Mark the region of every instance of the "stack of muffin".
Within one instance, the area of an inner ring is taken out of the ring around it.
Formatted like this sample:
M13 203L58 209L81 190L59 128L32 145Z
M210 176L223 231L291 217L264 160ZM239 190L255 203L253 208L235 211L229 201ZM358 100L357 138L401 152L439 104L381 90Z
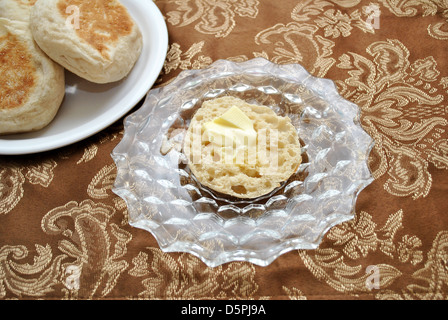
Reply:
M0 134L27 132L41 129L49 124L55 117L63 101L65 93L65 85L64 68L82 78L95 83L106 83L118 81L126 77L132 69L141 53L142 47L142 36L138 26L129 14L126 8L117 0L110 1L100 0L85 1L73 0L0 0Z

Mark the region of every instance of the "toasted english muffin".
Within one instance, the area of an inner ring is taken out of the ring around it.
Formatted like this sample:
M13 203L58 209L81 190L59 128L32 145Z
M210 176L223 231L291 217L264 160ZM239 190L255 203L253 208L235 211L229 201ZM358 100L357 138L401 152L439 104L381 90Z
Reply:
M291 175L295 173L302 160L301 155L301 149L297 131L288 117L278 116L270 107L251 104L235 97L225 96L204 102L194 115L191 121L184 140L183 150L188 160L188 164L191 171L200 183L216 191L239 198L255 198L266 194L279 187L281 183L289 179ZM204 124L222 115L233 106L238 107L252 121L254 129L257 133L257 139L256 148L248 148L240 158L234 155L226 158L225 154L218 155L221 150L204 138Z
M31 29L35 40L45 53L68 70L81 77L95 83L106 83L118 81L127 76L140 56L142 48L142 36L138 26L126 9L118 0L37 0L31 12Z
M1 11L0 16L0 134L7 134L33 131L43 128L51 122L59 109L65 93L64 69L49 58L38 46L34 41L26 17L17 21L2 17L7 11ZM2 10L9 1L1 0ZM14 5L15 0L9 0L10 4ZM21 11L26 15L27 10Z

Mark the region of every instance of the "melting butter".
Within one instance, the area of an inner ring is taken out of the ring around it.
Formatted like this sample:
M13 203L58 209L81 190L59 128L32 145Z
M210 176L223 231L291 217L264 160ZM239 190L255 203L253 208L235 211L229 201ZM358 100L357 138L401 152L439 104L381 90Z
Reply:
M210 142L220 147L237 149L255 147L257 138L257 133L254 128L252 122L242 110L235 106L233 106L220 116L204 124L204 132L206 141Z

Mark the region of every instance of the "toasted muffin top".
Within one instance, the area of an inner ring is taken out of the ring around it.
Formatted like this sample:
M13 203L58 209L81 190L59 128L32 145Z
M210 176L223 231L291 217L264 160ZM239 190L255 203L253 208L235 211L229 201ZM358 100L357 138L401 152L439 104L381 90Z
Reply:
M134 26L134 22L128 13L126 8L122 4L115 0L94 0L90 1L80 0L59 0L57 6L60 14L69 20L73 14L79 13L79 27L75 28L78 36L94 48L105 58L109 57L108 51L110 46L112 46L122 37L130 34Z
M194 115L187 131L183 148L188 160L189 168L201 184L221 193L240 198L255 198L267 194L278 187L295 173L302 160L300 144L297 132L288 117L278 116L273 110L266 106L250 104L236 97L226 96L205 101ZM241 158L235 157L226 158L224 149L214 146L208 139L204 139L204 124L223 114L233 106L238 107L253 123L253 127L257 134L256 147L244 149Z
M35 86L35 77L36 69L32 59L32 55L28 50L27 46L23 43L14 35L2 29L0 24L0 110L17 108L25 103Z

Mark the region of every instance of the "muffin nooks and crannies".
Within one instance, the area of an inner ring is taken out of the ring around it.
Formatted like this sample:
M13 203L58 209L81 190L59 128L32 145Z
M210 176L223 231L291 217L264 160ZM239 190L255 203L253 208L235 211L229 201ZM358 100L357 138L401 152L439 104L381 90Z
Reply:
M37 0L31 12L31 29L35 40L41 48L48 56L68 70L87 80L97 83L106 83L118 81L127 76L140 56L142 48L142 36L137 24L133 20L124 6L117 0Z
M12 0L0 0L0 126L0 135L27 132L38 130L49 124L54 118L61 105L65 92L64 70L60 65L52 61L37 45L34 41L29 26L29 11L33 3L19 2Z
M268 107L248 103L235 97L228 96L205 101L193 116L184 141L184 151L187 157L189 168L200 183L216 191L239 198L255 198L266 194L278 187L295 173L302 160L299 139L295 128L288 117L281 117Z

